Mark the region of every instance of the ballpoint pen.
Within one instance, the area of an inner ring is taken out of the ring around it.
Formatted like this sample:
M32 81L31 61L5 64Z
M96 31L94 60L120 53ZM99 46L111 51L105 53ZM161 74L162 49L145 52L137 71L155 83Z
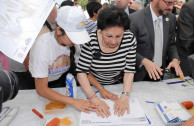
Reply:
M155 103L157 102L149 101L144 101L147 103Z
M100 91L98 90L94 93L96 94Z
M96 94L100 91L98 90L94 93ZM88 99L88 98L87 97L87 99Z

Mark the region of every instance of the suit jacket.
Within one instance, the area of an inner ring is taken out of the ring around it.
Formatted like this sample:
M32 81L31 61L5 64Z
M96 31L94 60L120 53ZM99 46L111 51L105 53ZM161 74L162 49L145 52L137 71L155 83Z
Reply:
M194 0L191 0L191 1L187 3L182 6L180 14L178 20L178 37L177 46L179 54L184 56L187 57L189 55L194 54Z
M128 7L129 13L129 14L133 14L131 13L135 12L137 11Z
M130 24L130 29L134 34L136 36L137 42L137 51L136 68L135 81L140 81L144 80L145 76L146 76L147 72L144 66L142 66L140 67L142 59L146 58L152 61L154 56L154 27L151 13L150 6L147 7L134 13L130 15L129 14ZM171 13L169 13L165 16L163 16L163 48L162 61L162 65L165 69L166 65L166 59L168 58L170 61L175 58L179 58L177 51L177 49L175 43L175 27L176 21L175 16Z
M182 69L185 76L190 76L191 74L191 70L189 66L189 63L187 57L192 54L194 54L194 7L194 0L191 1L187 3L182 6L180 14L178 20L177 41L177 49L180 56L181 63L180 64Z

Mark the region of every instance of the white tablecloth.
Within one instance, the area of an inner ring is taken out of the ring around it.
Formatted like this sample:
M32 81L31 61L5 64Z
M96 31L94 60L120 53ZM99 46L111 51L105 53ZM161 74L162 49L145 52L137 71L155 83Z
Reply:
M167 80L160 82L134 82L133 84L132 91L130 95L130 98L138 98L141 104L151 121L153 126L164 126L164 124L157 113L155 109L156 104L148 103L144 102L146 101L161 102L166 100L169 101L175 101L182 102L180 101L190 100L194 101L194 88L188 89L184 89L180 90L174 89L166 84L166 82L173 81L178 81L178 79L175 79L171 80ZM3 104L3 106L9 106L18 107L19 110L17 114L10 123L10 126L38 126L42 125L41 120L41 119L36 116L32 111L32 108L36 108L39 112L43 113L44 106L46 102L49 102L47 100L41 97L37 94L35 90L20 90L17 96L12 100L8 101ZM64 115L66 115L72 117L74 121L73 126L79 126L80 112L70 106L67 106L65 112L64 110ZM119 95L121 94L123 88L123 84L119 84L115 85L110 85L104 86L106 89ZM83 92L83 90L79 87L78 86L77 98L86 98L86 96ZM63 94L65 94L65 88L55 88L54 90ZM101 98L99 94L98 92L98 96ZM46 116L46 118L48 117L50 116Z

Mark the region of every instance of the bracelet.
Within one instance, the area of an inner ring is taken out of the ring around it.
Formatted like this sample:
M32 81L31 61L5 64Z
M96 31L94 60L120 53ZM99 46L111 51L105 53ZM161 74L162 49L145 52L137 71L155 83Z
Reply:
M89 95L88 99L91 100L96 97L97 97L96 94L94 94L90 96Z
M98 90L99 91L103 88L105 87L101 86Z
M127 96L130 96L130 93L128 92L124 92L124 91L121 93Z

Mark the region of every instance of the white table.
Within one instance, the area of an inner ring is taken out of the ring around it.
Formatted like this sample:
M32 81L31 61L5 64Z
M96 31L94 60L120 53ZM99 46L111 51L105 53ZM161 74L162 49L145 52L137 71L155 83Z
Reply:
M168 80L160 82L136 82L133 84L132 91L130 97L131 98L138 98L142 106L150 119L151 119L152 125L157 126L164 126L163 122L162 121L156 112L155 108L156 104L148 103L144 102L147 101L161 102L165 100L170 101L176 101L180 102L186 100L190 100L194 101L194 88L190 89L176 90L166 84L166 82L173 81L178 81L178 79L174 79L172 80ZM19 108L19 110L15 118L11 121L10 126L38 126L42 124L39 118L32 112L32 108L36 108L39 112L43 113L43 106L45 105L46 99L43 98L38 95L35 90L20 90L18 94L15 99L8 101L2 105L5 106L15 106ZM69 116L73 118L74 122L73 126L79 126L80 112L70 106L67 106L66 110L64 111L64 115ZM120 95L123 87L121 83L116 85L110 85L104 86L106 89L116 94ZM79 86L78 91L77 98L86 98L86 96L83 92L81 88ZM55 90L61 93L65 94L65 88L56 88L53 90ZM98 96L100 97L99 94L98 92Z

